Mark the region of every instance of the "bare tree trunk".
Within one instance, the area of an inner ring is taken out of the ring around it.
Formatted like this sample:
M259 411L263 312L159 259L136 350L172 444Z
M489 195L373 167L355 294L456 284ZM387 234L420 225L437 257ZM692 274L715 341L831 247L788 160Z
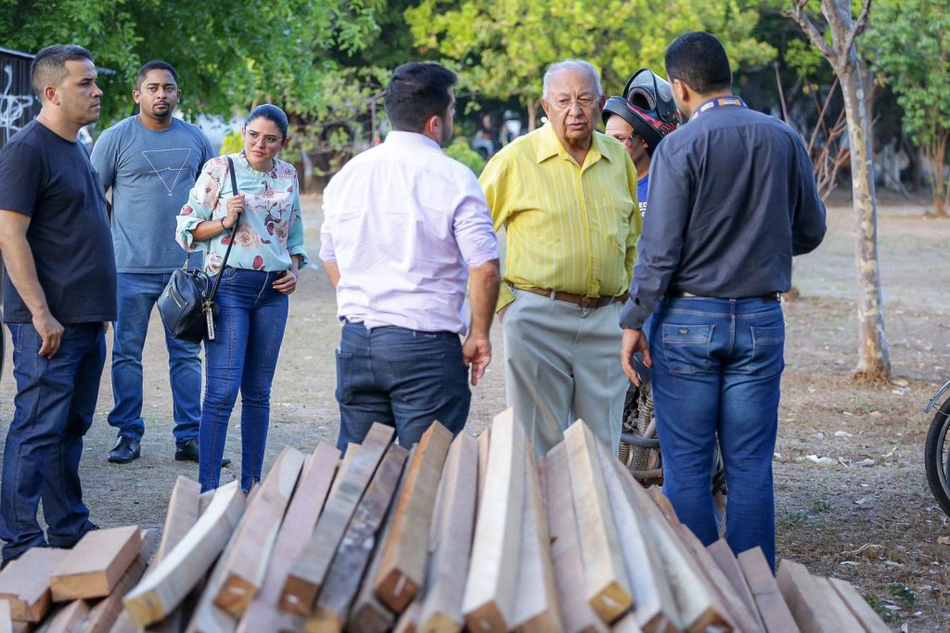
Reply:
M875 187L872 170L872 155L869 118L860 66L854 54L851 62L844 67L839 75L848 123L851 153L853 205L857 222L856 258L859 290L858 315L860 338L859 359L855 372L857 376L873 380L887 380L890 374L889 353L885 331L883 303L877 243L877 216Z
M855 40L867 26L872 0L863 0L860 15L854 20L850 0L820 0L821 10L832 35L832 44L828 43L805 10L810 0L792 0L785 14L797 22L832 66L841 84L850 139L853 203L857 226L856 258L858 289L859 361L854 373L856 377L869 380L884 381L890 378L890 362L884 323L884 314L877 245L877 220L876 197L872 173L872 157L869 113L866 95L865 67L858 59Z
M529 99L526 104L528 112L528 131L534 131L537 127L537 111L540 106L540 100Z

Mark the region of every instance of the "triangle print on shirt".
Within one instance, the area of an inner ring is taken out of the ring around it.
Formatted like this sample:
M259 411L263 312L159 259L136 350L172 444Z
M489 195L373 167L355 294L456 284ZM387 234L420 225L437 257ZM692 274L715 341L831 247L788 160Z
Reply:
M159 150L142 150L142 154L151 167L153 171L162 181L168 192L169 197L173 194L175 186L182 172L186 169L192 148L174 148Z

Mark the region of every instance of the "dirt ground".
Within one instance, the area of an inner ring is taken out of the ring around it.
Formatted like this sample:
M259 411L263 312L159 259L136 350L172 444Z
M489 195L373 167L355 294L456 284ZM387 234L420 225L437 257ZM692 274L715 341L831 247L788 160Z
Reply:
M796 262L795 277L802 299L785 305L788 328L779 438L775 459L779 556L803 563L812 573L846 579L858 587L887 619L893 630L920 632L950 630L950 544L950 524L928 490L923 467L923 447L930 418L922 409L930 397L950 375L950 280L946 263L950 247L950 221L923 218L924 205L885 199L879 217L880 253L887 332L895 380L879 387L854 383L849 376L857 360L853 213L841 196L829 209L829 235L818 251ZM145 434L141 459L130 465L110 465L105 459L115 437L105 418L113 403L107 359L95 424L88 435L82 467L86 498L93 520L106 527L135 523L160 530L176 475L197 476L197 465L175 462L166 356L156 313L146 348ZM334 297L323 270L318 266L303 271L293 300L273 393L267 468L285 443L309 452L320 441L335 443L338 425L333 351L339 336ZM505 405L500 332L494 329L496 361L474 393L469 429L479 433ZM12 420L14 388L8 350L6 366L0 380L0 426ZM240 457L239 414L234 412L226 452L236 463L223 472L222 484L238 476ZM319 197L305 199L309 252L316 261L319 237Z

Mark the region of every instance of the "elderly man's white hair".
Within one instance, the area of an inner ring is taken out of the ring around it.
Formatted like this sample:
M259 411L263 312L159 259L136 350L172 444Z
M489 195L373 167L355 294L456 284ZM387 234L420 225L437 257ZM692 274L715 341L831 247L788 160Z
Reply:
M546 71L543 78L543 88L542 99L548 99L550 81L553 75L562 70L573 70L585 72L592 78L596 88L598 98L603 95L599 74L592 64L583 60L565 60L552 64Z

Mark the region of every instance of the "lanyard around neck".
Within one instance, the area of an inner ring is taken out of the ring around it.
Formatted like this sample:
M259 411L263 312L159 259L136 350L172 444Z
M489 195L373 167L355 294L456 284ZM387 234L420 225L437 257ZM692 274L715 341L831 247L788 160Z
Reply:
M698 117L700 114L715 108L727 106L731 106L748 107L740 97L736 96L729 96L727 97L720 97L709 100L703 104L693 112L689 119L691 121Z

